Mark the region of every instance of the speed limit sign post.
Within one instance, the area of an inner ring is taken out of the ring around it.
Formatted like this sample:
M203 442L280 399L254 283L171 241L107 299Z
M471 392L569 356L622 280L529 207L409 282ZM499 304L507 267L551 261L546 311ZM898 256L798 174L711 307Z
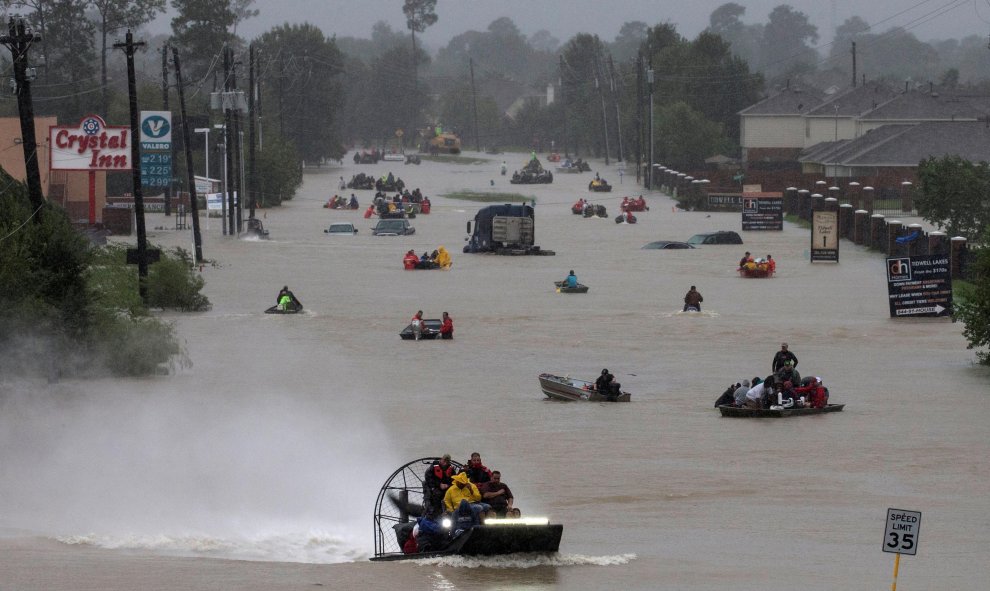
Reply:
M920 534L921 512L910 511L888 508L882 551L896 554L893 579L891 591L896 591L896 585L899 566L900 554L916 555Z

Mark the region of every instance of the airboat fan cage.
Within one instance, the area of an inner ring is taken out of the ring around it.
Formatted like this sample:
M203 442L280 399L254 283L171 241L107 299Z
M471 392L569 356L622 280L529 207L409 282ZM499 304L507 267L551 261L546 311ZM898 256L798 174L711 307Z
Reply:
M374 515L374 552L377 557L403 553L399 546L394 528L396 524L408 523L420 514L423 507L425 474L431 465L440 461L441 457L425 457L411 461L394 471L381 488L376 500ZM451 464L457 472L463 467L460 463L451 460Z

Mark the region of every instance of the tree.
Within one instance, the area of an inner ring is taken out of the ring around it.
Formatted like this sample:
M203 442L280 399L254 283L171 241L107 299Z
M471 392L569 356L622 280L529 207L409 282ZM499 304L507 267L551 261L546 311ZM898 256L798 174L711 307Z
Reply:
M345 152L339 132L338 118L344 99L339 76L343 71L343 58L333 40L327 39L318 28L311 24L278 26L263 34L256 44L262 55L279 57L272 67L262 69L261 84L268 89L263 103L278 105L279 132L287 141L291 142L300 156L306 161L317 162L324 158L340 158Z
M631 21L625 23L621 26L620 30L614 41L610 45L610 50L613 57L616 62L621 63L635 58L642 43L646 39L649 26L645 23L641 21Z
M720 125L706 119L704 115L681 101L659 108L656 115L655 152L657 161L680 170L703 168L705 158L725 152L729 144L724 132Z
M760 60L760 48L763 36L764 24L745 25L741 20L746 10L744 6L731 2L722 5L715 9L710 16L709 31L718 35L730 44L732 53L752 66L758 64Z
M257 171L259 198L259 204L263 207L279 205L285 200L293 198L297 190L303 182L300 156L291 143L287 141L272 129L266 128L264 148L258 152L257 161Z
M919 184L916 202L919 214L927 221L947 231L951 235L960 235L973 242L983 238L990 227L990 165L986 162L974 163L955 155L938 158L932 157L921 162L918 169Z
M411 31L413 50L413 54L416 55L416 45L415 34L418 32L422 33L427 28L437 22L438 17L435 12L436 0L404 0L403 11L406 17L407 28Z
M560 47L560 40L553 36L550 32L545 29L541 29L530 36L528 42L535 50L543 52L554 52Z
M236 48L240 45L236 32L236 28L242 18L248 18L254 14L247 8L254 0L243 0L233 3L228 0L221 1L209 0L171 0L170 4L177 14L170 22L173 34L172 41L179 48L182 56L183 78L189 80L191 85L200 86L207 74L220 62L221 49L227 44Z
M986 348L990 346L990 246L990 231L983 238L984 247L975 252L970 269L971 285L961 288L962 301L953 304L953 319L963 321L965 325L963 335L968 339L968 349ZM977 358L980 364L990 365L990 350L977 351Z
M108 35L115 33L124 29L136 28L152 20L156 14L164 10L165 6L165 0L89 0L90 4L96 9L100 38L102 106L101 113L105 119L108 115L107 60L108 49L107 42Z
M764 28L761 61L762 70L770 80L785 78L792 75L813 71L818 60L817 53L811 45L818 40L817 28L810 23L807 15L787 5L780 5L773 9Z

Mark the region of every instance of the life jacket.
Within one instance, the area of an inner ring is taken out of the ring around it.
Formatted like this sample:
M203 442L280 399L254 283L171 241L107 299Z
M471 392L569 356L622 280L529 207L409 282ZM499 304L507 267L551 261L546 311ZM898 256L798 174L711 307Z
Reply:
M439 464L434 464L432 468L433 468L433 473L436 478L442 481L446 478L452 478L455 471L453 465L449 465L445 471Z

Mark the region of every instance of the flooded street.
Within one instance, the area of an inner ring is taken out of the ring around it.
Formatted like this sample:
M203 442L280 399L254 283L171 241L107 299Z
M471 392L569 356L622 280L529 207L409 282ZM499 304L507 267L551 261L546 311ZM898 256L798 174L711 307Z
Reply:
M239 240L222 236L219 217L203 223L206 293L214 308L203 314L168 313L193 365L172 375L145 379L0 384L0 590L233 589L662 589L699 590L882 589L891 583L895 555L880 551L888 507L923 512L919 552L900 561L899 589L985 590L988 570L979 556L990 540L989 368L975 366L960 325L942 319L890 320L882 255L842 240L839 265L809 264L809 232L787 223L783 232L741 232L745 244L681 250L640 250L653 240L685 240L697 232L740 229L740 213L675 212L671 198L637 188L631 165L621 185L615 167L596 162L591 173L557 175L552 185L511 185L497 173L502 160L518 170L526 156L471 154L476 163L351 164L307 174L299 195L279 208L259 211L271 240ZM463 461L475 450L511 487L524 516L544 515L565 526L559 555L551 558L454 559L372 564L372 508L379 489L394 469L415 458L449 453ZM782 340L798 356L801 375L819 375L845 412L780 420L723 419L711 405L729 384L767 374ZM518 192L536 199L536 243L557 256L513 257L462 254L466 224L484 204L438 197L460 190ZM431 198L434 211L411 220L414 236L376 237L362 214L374 192L354 191L363 207L355 212L323 209L341 177L390 171ZM607 367L633 396L631 404L556 403L545 400L536 378L542 371L592 380ZM455 323L454 341L403 341L397 336L418 309L429 319L448 311ZM431 251L444 244L454 257L451 271L405 272L401 263L406 250ZM777 259L777 276L771 280L741 279L734 269L744 251ZM622 197L644 194L650 207L635 225L614 224ZM264 315L284 284L306 305L303 315ZM191 231L149 230L154 244L191 248ZM585 219L569 211L579 196L607 206L608 219ZM590 291L583 295L558 294L552 285L573 270ZM704 295L703 315L678 313L691 284ZM615 186L611 194L587 191L595 170ZM324 234L330 222L354 222L357 236ZM174 220L154 213L147 228L174 226Z

